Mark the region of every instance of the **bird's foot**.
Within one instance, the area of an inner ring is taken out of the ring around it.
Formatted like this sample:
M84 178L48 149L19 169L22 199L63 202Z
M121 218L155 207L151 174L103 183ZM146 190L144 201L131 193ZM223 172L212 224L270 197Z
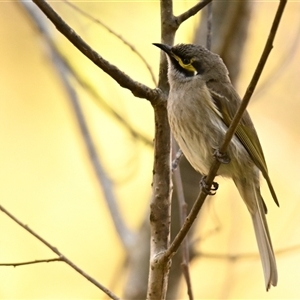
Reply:
M206 176L203 176L200 181L200 185L202 189L206 194L211 196L216 194L217 188L218 190L219 184L217 182L213 182L211 186L209 186L206 182Z
M231 160L229 156L225 153L222 153L218 150L220 149L215 149L214 153L213 154L214 157L221 163L225 164L229 164Z

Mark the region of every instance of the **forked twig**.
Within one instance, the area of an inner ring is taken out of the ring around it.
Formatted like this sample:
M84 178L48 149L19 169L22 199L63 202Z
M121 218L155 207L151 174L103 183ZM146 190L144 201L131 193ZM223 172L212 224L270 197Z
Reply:
M85 17L102 26L103 27L110 33L116 37L132 50L142 61L148 70L151 76L153 82L156 87L157 83L157 82L152 69L143 55L136 49L134 45L130 43L119 34L113 30L103 22L84 11L77 6L67 0L64 0L67 5L68 5Z
M42 0L32 0L51 21L56 27L58 31L62 33L73 45L96 65L110 76L122 87L128 89L137 97L146 99L150 101L153 105L160 101L165 100L164 94L158 89L152 89L145 85L139 82L135 81L117 67L106 60L102 57L71 28L53 9L46 1Z
M26 225L24 224L20 221L3 207L3 206L0 205L0 210L20 226L53 251L53 252L59 256L59 259L67 264L76 271L84 277L89 281L100 289L112 299L117 300L121 299L118 297L112 292L100 283L86 273L60 252L57 248L53 246L47 241L40 236Z
M176 20L178 24L179 25L188 19L196 14L202 9L209 3L213 0L204 0L201 2L199 2L191 8L185 12L180 15L176 17Z

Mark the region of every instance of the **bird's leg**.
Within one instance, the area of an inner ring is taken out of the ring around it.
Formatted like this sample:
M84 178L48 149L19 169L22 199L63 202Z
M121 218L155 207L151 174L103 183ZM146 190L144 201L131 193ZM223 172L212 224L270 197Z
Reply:
M208 176L203 176L200 181L200 185L202 189L206 194L211 195L211 196L216 194L217 188L218 190L219 184L217 182L213 182L211 186L208 186L206 182L206 177Z
M218 150L220 149L215 149L214 153L213 154L214 157L221 163L226 164L230 163L231 160L229 156L225 153L222 153Z

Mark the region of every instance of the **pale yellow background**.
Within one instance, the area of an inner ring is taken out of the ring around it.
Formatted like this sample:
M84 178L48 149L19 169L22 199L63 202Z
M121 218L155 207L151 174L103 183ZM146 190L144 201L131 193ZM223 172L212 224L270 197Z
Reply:
M118 295L122 294L124 254L93 172L72 108L50 59L45 44L17 2L0 2L0 204L57 248L80 267ZM271 177L281 205L280 210L275 206L264 182L262 191L269 209L268 219L277 259L279 274L278 286L265 293L264 281L251 222L243 203L231 182L217 179L221 185L217 196L209 200L203 211L204 216L198 236L206 238L198 243L198 250L207 254L235 254L252 253L258 255L253 258L234 261L207 258L195 259L191 265L192 282L196 299L275 299L300 298L300 250L288 251L292 246L300 245L299 189L300 109L300 56L299 49L300 3L295 1L288 4L268 62L249 110L257 129L266 155ZM116 185L120 208L130 228L137 229L147 210L151 191L152 149L134 140L85 93L80 89L81 102L103 163ZM31 299L105 298L103 293L62 262L16 267L0 267L0 299L26 298ZM80 2L80 6L104 22L130 42L144 55L156 74L158 70L159 51L151 43L160 41L159 2L123 2ZM54 36L69 59L86 78L97 87L103 98L126 117L131 124L150 139L153 139L153 114L151 105L145 100L134 98L129 91L123 90L75 49L50 25ZM87 42L105 58L115 64L135 79L154 87L148 72L139 59L117 39L92 22L82 18L63 3L51 2L53 6ZM56 257L51 251L0 212L0 263L17 262ZM243 95L263 48L278 2L255 2L241 76L237 89ZM182 26L176 38L177 42L190 42L197 20L193 19ZM175 14L182 12L195 3L175 1ZM187 299L184 283L180 299ZM218 233L211 233L217 227Z

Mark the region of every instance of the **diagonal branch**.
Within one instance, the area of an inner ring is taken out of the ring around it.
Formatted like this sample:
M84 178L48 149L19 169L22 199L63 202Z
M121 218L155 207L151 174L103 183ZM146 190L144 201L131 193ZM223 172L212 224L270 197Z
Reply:
M134 45L130 43L119 34L111 29L111 28L98 19L92 16L75 5L67 0L62 0L68 5L85 17L100 25L106 29L107 31L116 37L132 50L141 60L149 71L150 75L155 86L157 85L156 79L154 75L153 71L151 67L148 63L144 56L136 49Z
M38 9L29 2L23 1L22 4L34 21L39 30L46 41L50 51L52 58L54 64L66 91L67 91L68 97L74 110L85 145L91 162L97 178L98 185L103 192L105 201L109 209L116 230L121 241L126 249L129 249L133 241L133 234L128 228L120 211L114 191L114 187L112 182L106 173L103 166L101 159L96 150L95 144L91 134L85 117L82 110L78 96L70 81L70 77L69 75L72 71L61 56L54 43L47 25L40 17L42 15Z
M158 89L152 89L147 86L132 79L126 74L117 67L106 60L102 57L94 50L66 23L63 20L52 8L48 3L43 0L32 0L51 21L56 27L58 31L62 33L73 45L100 68L109 75L122 87L128 89L132 92L134 96L147 99L153 104L166 99L162 92Z
M287 0L281 0L278 7L266 44L254 74L239 108L235 115L231 124L225 135L223 144L220 148L220 153L225 153L228 146L242 116L248 104L256 86L264 67L268 57L273 47L273 42L281 19ZM187 218L186 219L184 224L177 236L176 236L168 250L165 253L163 259L170 258L178 249L183 240L187 234L192 225L196 218L200 209L206 198L207 194L201 189L198 197ZM219 161L216 159L211 167L206 179L206 182L209 187L211 187L215 176L220 165Z
M3 207L3 206L0 205L0 210L4 213L15 222L19 225L36 238L50 249L56 254L58 255L61 261L63 261L89 281L100 289L112 299L117 300L120 298L113 294L110 290L105 287L100 283L86 273L60 252L57 248L53 246L27 226L20 221Z
M17 262L11 263L0 263L0 266L11 266L16 267L18 266L29 265L41 263L47 263L57 261L61 261L59 262L63 261L59 256L58 258L46 259L37 260L31 261L22 262L16 263Z
M260 257L257 253L252 253L234 254L229 254L211 253L207 253L199 251L199 252L194 253L194 255L202 258L215 259L225 260L234 261L248 259L255 259ZM288 253L295 252L299 253L300 247L300 245L293 245L293 246L285 248L275 251L276 255L284 255Z
M82 88L84 88L86 92L90 94L96 101L96 102L100 107L114 118L114 120L121 124L128 132L133 138L139 140L149 147L153 147L153 141L145 135L137 130L121 114L106 102L101 96L97 89L87 80L82 77L80 73L76 70L68 59L57 49L62 59L72 75Z
M176 192L178 200L179 211L180 226L182 226L187 216L187 204L185 199L182 180L181 176L180 165L173 173L174 180ZM191 282L189 264L190 260L189 255L189 240L187 235L182 243L181 249L182 253L182 261L181 266L183 275L185 279L187 288L187 293L189 297L189 300L193 300L194 299L192 286ZM172 141L173 142L172 151L174 156L177 156L178 152L183 153L179 150L177 151L178 146L177 146L174 137Z
M196 14L202 9L209 3L213 1L211 0L204 0L201 2L199 2L191 8L185 12L180 15L176 17L176 19L178 26L185 21Z

